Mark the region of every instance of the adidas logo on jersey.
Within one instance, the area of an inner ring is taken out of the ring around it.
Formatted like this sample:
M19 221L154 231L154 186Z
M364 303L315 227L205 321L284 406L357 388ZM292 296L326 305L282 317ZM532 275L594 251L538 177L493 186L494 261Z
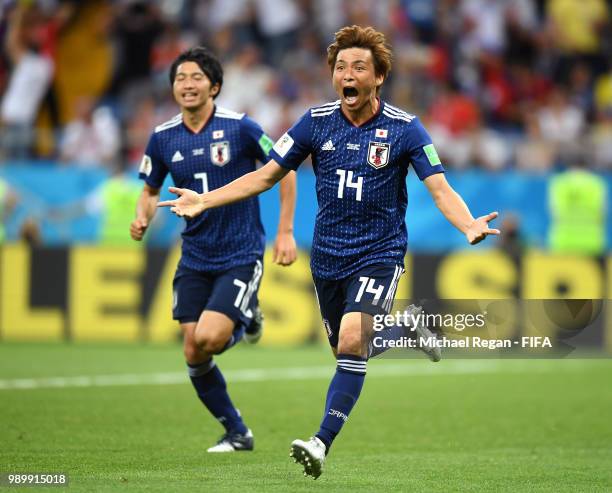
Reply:
M182 154L177 150L174 154L172 158L172 162L176 162L184 160L184 158Z
M335 148L331 140L331 139L326 142L325 142L321 148L321 150L326 151L334 151L335 149Z

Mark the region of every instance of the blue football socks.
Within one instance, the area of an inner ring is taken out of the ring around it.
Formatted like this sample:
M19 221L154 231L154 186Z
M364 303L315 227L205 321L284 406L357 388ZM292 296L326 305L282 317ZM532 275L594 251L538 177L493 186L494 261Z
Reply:
M336 372L330 384L327 396L325 413L319 429L315 436L325 444L328 453L333 441L348 418L360 394L365 379L367 359L359 356L340 354L337 357L337 367Z
M221 372L212 359L208 361L195 365L188 365L188 370L191 381L201 401L215 418L222 424L228 433L238 433L243 434L248 431L239 413L232 403L228 394L225 380Z

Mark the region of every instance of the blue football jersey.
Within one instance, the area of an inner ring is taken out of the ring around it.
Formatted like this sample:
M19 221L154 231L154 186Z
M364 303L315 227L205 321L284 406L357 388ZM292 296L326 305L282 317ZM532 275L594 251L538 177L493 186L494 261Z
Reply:
M381 101L378 112L370 120L358 127L352 124L341 111L340 100L311 109L303 115L291 129L277 141L269 155L282 167L295 170L310 153L316 178L318 206L310 265L314 276L323 279L343 279L367 265L392 263L402 265L407 246L407 233L405 221L407 202L406 175L411 164L421 180L433 174L444 171L429 135L416 117Z
M267 162L267 155L273 143L257 123L243 114L217 107L201 131L195 133L185 126L181 114L155 128L151 136L140 167L139 177L153 188L160 188L169 172L177 187L191 189L201 193L221 187L247 173L256 170L256 161ZM186 226L182 234L183 239L181 265L190 269L206 272L217 272L254 262L262 257L265 245L264 233L260 218L259 203L256 196L241 202L209 210L195 218L186 220Z

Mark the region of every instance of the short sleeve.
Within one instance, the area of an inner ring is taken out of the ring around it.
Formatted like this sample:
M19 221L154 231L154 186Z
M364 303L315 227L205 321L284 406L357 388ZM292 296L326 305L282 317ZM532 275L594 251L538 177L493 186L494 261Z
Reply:
M415 118L410 124L407 137L408 143L408 157L420 180L423 180L429 176L438 173L444 173L444 169L430 136L419 120Z
M163 185L164 180L168 173L168 169L159 152L158 141L158 137L156 133L153 133L150 138L149 142L147 146L139 168L139 178L147 183L151 187L158 189Z
M270 152L270 158L275 160L278 164L287 169L296 170L312 151L312 120L309 110L277 141Z
M248 154L257 160L263 163L267 163L269 160L269 154L274 143L257 122L247 116L244 116L241 121L241 136L244 140Z

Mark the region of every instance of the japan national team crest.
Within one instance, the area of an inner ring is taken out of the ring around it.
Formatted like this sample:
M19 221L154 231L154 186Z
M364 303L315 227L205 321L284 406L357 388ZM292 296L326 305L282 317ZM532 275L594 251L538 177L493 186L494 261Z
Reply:
M228 141L221 142L211 143L210 148L210 153L212 164L218 166L223 166L227 164L230 160L230 150Z
M376 169L381 168L387 165L388 163L390 151L390 144L386 143L374 142L370 142L369 144L367 162Z

